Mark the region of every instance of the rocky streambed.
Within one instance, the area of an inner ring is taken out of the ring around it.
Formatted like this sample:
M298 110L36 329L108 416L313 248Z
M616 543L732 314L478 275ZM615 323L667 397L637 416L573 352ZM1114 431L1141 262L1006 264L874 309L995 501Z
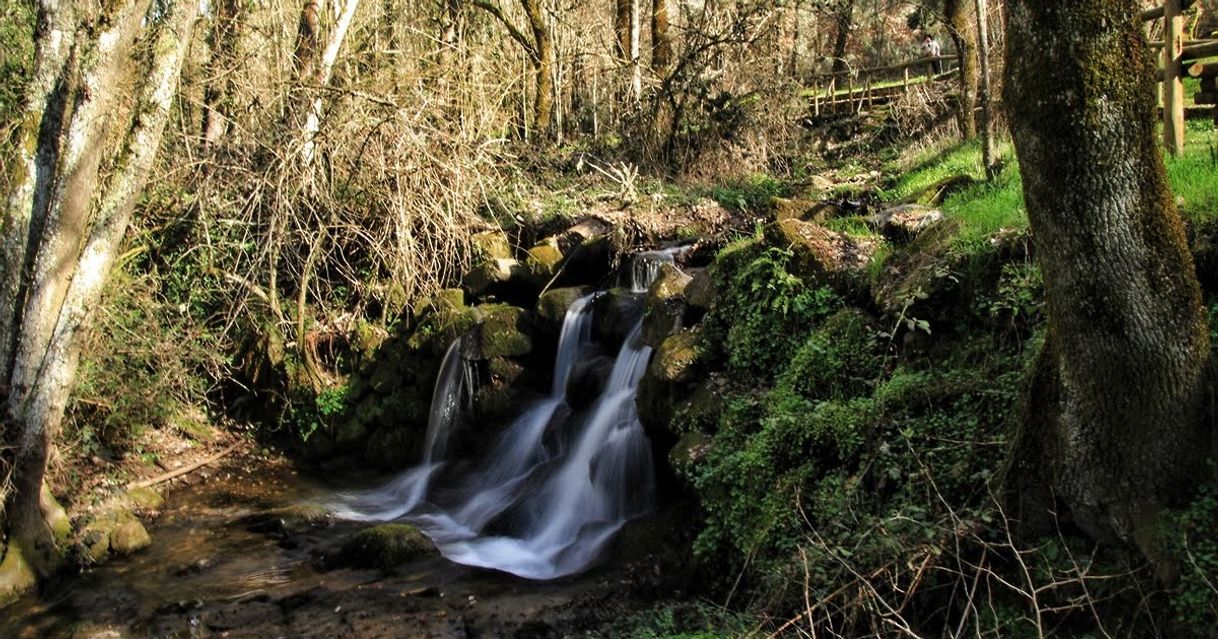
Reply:
M408 527L395 524L375 526L334 520L309 501L331 495L336 487L302 476L283 460L239 456L210 471L210 480L169 493L160 516L150 527L152 544L142 551L48 583L38 595L29 596L0 611L0 636L17 638L166 637L548 637L594 635L602 625L681 593L681 584L670 579L684 563L681 536L670 524L685 517L676 509L631 523L597 567L577 577L551 581L531 581L496 572L459 566L439 557L427 540Z

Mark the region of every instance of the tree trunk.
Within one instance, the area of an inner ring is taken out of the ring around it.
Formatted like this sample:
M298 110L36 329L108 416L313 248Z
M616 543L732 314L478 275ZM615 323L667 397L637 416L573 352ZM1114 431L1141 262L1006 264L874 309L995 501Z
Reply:
M975 11L977 15L978 37L977 57L980 63L980 80L978 96L980 133L982 139L983 163L985 168L987 180L992 180L996 177L997 163L994 136L991 97L991 75L989 63L990 50L988 24L988 10L986 0L975 0Z
M204 147L211 147L217 144L225 134L230 118L230 98L232 83L232 70L238 60L238 48L243 17L241 13L244 5L240 0L215 0L213 24L208 40L210 51L207 67L207 81L204 91L203 120L201 130Z
M535 72L535 84L533 129L543 137L548 137L551 127L553 109L554 79L553 71L555 56L553 40L545 22L543 10L540 0L521 0L533 39L534 54L533 61Z
M976 21L972 15L972 3L967 0L946 0L945 13L950 29L950 34L957 49L960 68L959 84L958 117L962 139L969 140L976 138L977 132L975 113L976 104L975 99L978 90L979 76L977 61L976 32Z
M359 3L359 0L344 0L342 11L338 16L325 50L315 62L312 91L313 97L303 127L302 158L307 165L312 162L316 147L316 135L320 130L321 119L323 112L323 102L321 93L329 84L334 66ZM302 81L308 83L309 78L302 77Z
M641 50L641 17L639 7L639 0L630 0L630 44L631 86L632 96L636 105L641 103L642 97L642 73Z
M1049 344L1031 392L1030 409L1021 446L1040 453L1040 459L1023 458L1012 476L1044 471L1065 514L1095 538L1136 543L1153 557L1152 522L1159 510L1183 500L1204 475L1211 433L1202 421L1209 347L1206 320L1192 261L1156 140L1155 68L1136 18L1140 6L1133 0L1014 0L1009 7L1007 98L1029 216L1044 278L1049 315Z
M833 50L833 62L832 71L836 74L845 73L848 69L845 58L849 36L852 28L853 14L855 0L846 0L835 16L837 28Z
M619 58L626 61L630 60L630 40L632 7L636 0L615 0L614 26L616 50Z
M651 67L655 73L662 74L671 63L672 55L672 45L669 34L669 18L667 4L667 0L652 0L651 23L652 48Z
M66 98L75 107L66 115L50 101L40 119L59 135L40 135L36 155L58 155L53 174L39 177L55 184L42 208L36 197L31 203L31 218L43 218L38 233L14 236L18 229L3 229L6 246L24 241L31 268L21 271L20 320L5 319L16 331L12 361L5 377L9 392L4 408L4 423L15 429L12 491L6 500L5 523L9 541L0 574L0 600L31 584L20 573L46 575L56 567L64 551L65 519L43 484L48 460L76 374L78 335L95 307L158 148L198 10L198 2L171 2L159 16L149 69L133 70L129 66L149 0L109 3L103 15L89 15L97 6L84 2L66 7L75 17L76 33L97 35L75 45L76 54L63 59L56 76L80 78ZM117 101L125 87L137 86L140 72L148 71L137 100ZM117 155L107 153L106 140L116 131L124 131ZM56 45L39 34L38 51L53 50ZM40 22L55 22L44 3ZM105 179L100 178L103 160L106 164Z

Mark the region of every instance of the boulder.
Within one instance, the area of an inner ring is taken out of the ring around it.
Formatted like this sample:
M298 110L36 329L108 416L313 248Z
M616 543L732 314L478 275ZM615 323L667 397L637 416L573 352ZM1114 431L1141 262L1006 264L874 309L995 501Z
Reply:
M165 505L165 500L162 494L151 487L131 488L126 494L127 498L137 507L144 510L160 510Z
M132 518L117 524L111 533L109 543L111 552L121 555L130 554L151 544L151 539L142 523L138 519Z
M960 174L946 177L927 187L917 194L915 200L919 203L931 206L939 206L950 196L980 183L977 179L970 175Z
M817 277L851 275L864 271L873 257L877 247L877 241L856 238L846 234L833 231L815 223L789 219L777 223L768 229L772 242L779 246L790 246L794 253L791 269L797 275Z
M658 347L669 334L680 326L685 310L685 292L692 278L673 265L663 264L657 277L648 290L645 307L643 330L643 341L653 347Z
M505 299L520 299L532 295L537 289L534 278L531 277L532 262L523 265L515 259L501 258L482 262L463 277L463 285L474 298L493 296Z
M528 250L526 263L535 283L544 286L560 274L559 283L584 283L599 279L608 272L613 252L612 238L615 228L611 222L590 216L561 233L546 238Z
M711 308L718 294L716 281L708 267L692 271L691 280L685 290L685 302L691 307L705 311Z
M700 328L695 328L679 330L664 340L657 349L649 367L649 372L652 377L665 382L681 383L694 380L698 374L698 364L702 361L703 351Z
M872 282L872 294L877 307L890 317L917 318L935 323L948 317L960 304L960 279L952 274L961 256L953 252L953 242L960 226L957 220L948 217L943 222L933 225L909 244L892 253L885 261L883 269Z
M885 209L868 217L868 223L887 238L895 242L903 243L911 241L919 234L927 228L943 219L943 215L940 210L916 204L906 204Z
M264 534L269 533L282 536L299 534L315 528L329 526L333 521L331 512L321 505L300 503L268 510L251 514L240 518L233 524L247 531Z
M770 204L775 219L779 221L789 219L807 219L811 210L816 203L811 201L778 197L772 197Z
M362 568L377 568L386 570L407 562L434 554L435 548L431 541L415 527L403 524L383 524L362 530L344 544L339 555L339 561L344 565Z
M626 288L614 288L599 296L594 305L594 313L593 328L594 338L612 348L620 345L626 336L642 318L646 301L645 294L632 292Z
M568 402L574 409L579 410L589 406L598 396L605 387L611 375L614 364L614 358L607 354L587 354L573 365L567 388L567 396Z
M527 251L526 267L534 285L542 288L553 279L561 266L565 256L559 246L558 241L554 238L547 238Z
M552 326L561 326L568 310L579 299L589 294L593 291L592 287L586 286L556 288L547 291L540 296L537 305L537 315L548 322Z
M504 357L522 356L531 353L533 346L531 335L531 314L524 309L505 304L491 304L475 307L477 319L476 339L470 341L470 351L466 356L472 360L483 360Z
M77 547L79 555L89 562L99 562L109 554L129 554L150 545L151 539L140 520L125 506L120 503L112 502L84 525L78 538Z
M509 259L513 257L511 245L505 233L500 230L491 230L478 233L471 237L471 242L476 257L485 260Z

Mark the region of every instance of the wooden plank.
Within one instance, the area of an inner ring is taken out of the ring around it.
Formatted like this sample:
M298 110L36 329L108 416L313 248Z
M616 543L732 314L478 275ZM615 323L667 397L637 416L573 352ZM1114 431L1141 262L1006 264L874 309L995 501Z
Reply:
M1181 0L1165 0L1163 7L1164 13L1164 39L1165 45L1162 56L1164 73L1163 89L1164 111L1164 125L1163 130L1164 144L1169 153L1177 156L1184 148L1184 89L1182 79L1181 57L1184 37Z

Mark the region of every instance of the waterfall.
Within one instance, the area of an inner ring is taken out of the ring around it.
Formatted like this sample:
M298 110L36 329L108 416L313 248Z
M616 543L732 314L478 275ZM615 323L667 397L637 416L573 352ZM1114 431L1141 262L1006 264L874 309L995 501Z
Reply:
M640 318L620 348L606 385L589 410L576 414L568 401L567 390L574 366L591 342L593 294L577 300L566 313L560 335L549 396L525 409L505 430L475 470L458 482L438 481L458 484L431 495L429 487L443 463L445 444L461 410L462 368L448 358L460 359L458 347L450 348L438 379L432 407L423 462L378 489L343 497L335 510L341 516L363 520L404 520L417 526L433 540L443 556L462 564L500 570L531 579L550 579L579 572L591 564L605 544L627 520L653 509L655 490L650 445L637 414L635 399L652 351L642 340ZM676 250L639 254L631 265L633 289L646 290L664 262L672 263Z
M461 355L461 338L451 343L444 355L433 391L424 446L422 464L402 474L379 489L342 495L332 508L337 515L355 520L387 520L399 518L415 509L425 497L433 475L442 464L449 437L459 418L464 404L467 409L473 394L473 368Z
M666 249L642 252L635 255L631 262L631 291L637 293L644 293L657 278L661 269L664 264L673 264L677 258L683 255L693 248L692 245L683 245Z

